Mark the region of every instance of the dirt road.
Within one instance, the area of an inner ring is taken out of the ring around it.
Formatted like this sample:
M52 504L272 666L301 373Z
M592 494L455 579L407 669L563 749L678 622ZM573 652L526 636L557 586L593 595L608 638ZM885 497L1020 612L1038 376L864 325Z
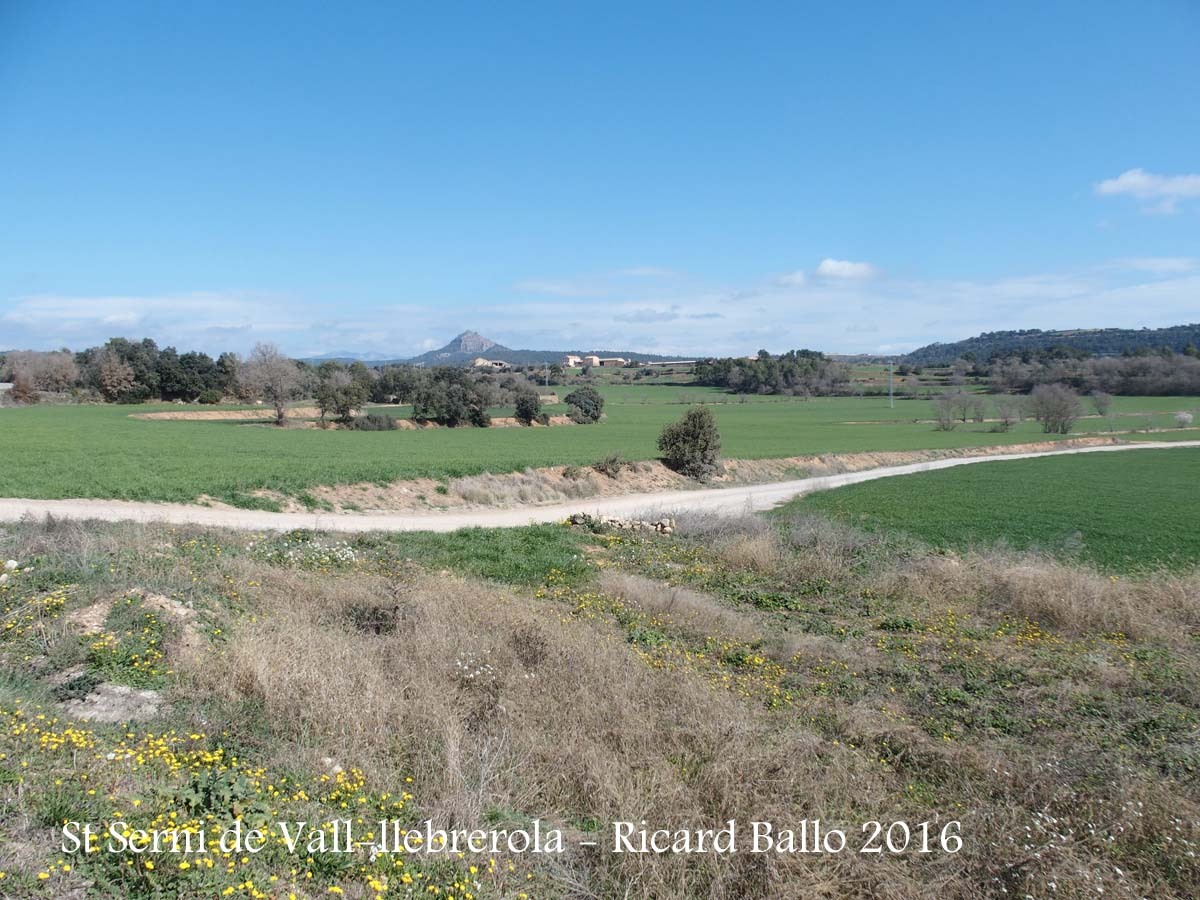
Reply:
M1200 447L1200 441L1179 441L1097 446L1045 452L953 458L772 483L703 490L671 491L579 500L561 504L510 509L444 512L363 514L279 513L251 510L212 509L194 505L100 500L58 500L0 499L0 521L18 521L27 516L87 520L160 522L222 527L258 531L282 531L300 528L346 532L422 530L444 532L470 527L511 527L561 520L576 512L625 517L651 513L664 514L677 509L705 510L728 514L768 509L803 494L871 480L966 465L1072 454Z

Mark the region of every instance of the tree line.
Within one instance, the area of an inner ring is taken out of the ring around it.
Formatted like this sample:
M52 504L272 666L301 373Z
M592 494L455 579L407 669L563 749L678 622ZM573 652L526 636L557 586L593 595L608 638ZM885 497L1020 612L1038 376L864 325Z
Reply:
M775 356L762 349L754 358L710 358L698 362L693 370L696 384L718 387L737 393L790 395L795 396L827 396L847 392L850 382L849 367L829 359L822 352L802 349Z
M515 418L524 425L547 424L550 418L541 410L541 398L536 385L520 375L483 373L456 367L417 367L393 364L373 369L362 363L323 362L314 369L283 356L274 346L259 344L242 368L244 385L252 395L273 405L277 424L284 423L287 403L311 392L323 421L329 418L338 423L361 430L394 430L395 418L384 414L357 415L368 401L379 404L411 404L413 421L454 427L461 426L487 427L492 423L488 407L512 405L515 409ZM593 388L584 386L566 396L572 420L584 425L600 419L605 401Z
M1065 357L1024 360L1019 357L1005 357L994 360L982 370L995 390L1008 392L1029 393L1040 384L1064 384L1082 393L1102 392L1126 396L1192 396L1200 394L1200 353L1178 353L1161 351L1114 357L1071 358Z
M207 403L260 401L274 409L276 422L283 423L289 403L311 396L323 419L364 428L395 428L391 417L355 415L367 404L412 404L412 419L441 425L489 425L488 407L512 406L523 424L547 423L536 382L524 374L479 372L457 367L421 367L399 364L371 367L361 362L344 363L328 361L315 365L289 358L271 344L259 344L245 360L230 352L214 358L200 351L179 352L173 347L160 348L151 338L139 341L117 338L83 351L12 351L0 357L0 381L12 382L11 398L22 403L37 403L43 393L126 404L154 401L178 401ZM572 419L581 424L600 420L604 399L592 388L584 385L566 396Z
M173 347L159 348L152 339L134 341L114 337L103 345L75 353L66 349L51 352L13 351L0 358L0 380L11 382L17 395L35 392L90 394L109 402L138 403L152 400L218 402L224 397L236 395L239 361L233 353L224 353L215 359L203 352L191 351L180 353Z

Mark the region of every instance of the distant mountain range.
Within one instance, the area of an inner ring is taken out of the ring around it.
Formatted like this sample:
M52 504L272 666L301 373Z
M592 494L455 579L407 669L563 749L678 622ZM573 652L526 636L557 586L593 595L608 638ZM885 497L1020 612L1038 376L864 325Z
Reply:
M329 353L305 358L303 361L316 364L327 361L345 362L360 361L367 363L381 363L395 361L393 357L386 354L368 354L345 351Z
M1200 345L1200 323L1154 329L1121 329L1117 328L1044 331L1036 329L1016 331L995 331L952 343L933 343L913 351L902 358L910 365L927 365L948 364L969 354L984 363L994 357L1018 354L1024 351L1039 351L1058 346L1070 347L1093 355L1112 356L1144 348L1156 349L1168 347L1177 352Z
M608 357L621 357L643 361L666 361L676 358L627 350L621 351L589 349L585 351L575 350L512 350L472 330L460 334L443 347L411 358L392 358L378 354L333 353L307 359L308 362L317 363L329 360L347 362L358 360L375 365L391 363L424 366L451 366L464 365L481 356L515 365L533 365L560 361L568 352L579 355L592 354Z

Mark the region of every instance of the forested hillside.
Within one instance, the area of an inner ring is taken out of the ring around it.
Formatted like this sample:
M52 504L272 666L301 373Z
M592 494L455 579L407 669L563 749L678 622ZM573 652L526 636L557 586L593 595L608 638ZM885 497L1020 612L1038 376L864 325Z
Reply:
M990 332L952 343L933 343L911 352L903 360L910 365L926 365L949 364L961 358L985 362L995 357L1019 356L1025 354L1035 356L1056 348L1068 349L1088 355L1114 356L1139 350L1168 348L1176 353L1200 346L1200 323L1156 329L1121 329L1117 328L1044 331L1037 329Z

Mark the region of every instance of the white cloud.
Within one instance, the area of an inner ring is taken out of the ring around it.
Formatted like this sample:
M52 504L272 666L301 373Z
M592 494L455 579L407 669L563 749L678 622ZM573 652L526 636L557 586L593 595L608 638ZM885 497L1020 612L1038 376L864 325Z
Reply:
M868 263L825 258L821 261L816 270L818 276L829 279L858 280L864 280L872 278L878 274L876 268Z
M1200 260L1153 256L1115 260L1086 270L1027 274L986 280L876 279L811 279L802 286L785 283L777 276L744 284L702 284L689 279L627 283L604 297L512 294L469 306L438 297L436 301L365 307L340 297L306 298L232 292L206 292L161 296L43 296L0 298L0 348L91 347L113 336L144 337L185 349L246 352L259 340L275 341L287 352L301 356L348 351L404 358L437 347L468 327L514 349L583 350L634 350L691 356L698 354L745 355L765 346L774 352L806 346L831 352L900 352L935 340L950 341L986 331L1021 328L1156 327L1193 321L1200 288Z
M633 309L627 312L614 315L614 320L632 323L645 323L673 321L681 317L678 306L673 306L668 309L642 308Z
M1185 257L1143 257L1119 260L1117 265L1129 269L1162 275L1186 273L1196 270L1198 266L1197 259Z
M150 337L163 346L172 345L180 349L248 350L257 340L272 340L286 346L296 342L295 335L317 327L321 312L279 297L243 292L194 292L155 296L85 296L37 295L15 298L0 318L0 342L7 347L53 348L66 345L76 349L98 344L116 335L133 338Z
M1148 172L1140 168L1125 171L1115 178L1104 180L1095 185L1095 192L1102 196L1126 195L1144 201L1143 211L1167 214L1174 213L1180 200L1200 198L1200 174L1161 175Z
M807 281L807 277L804 271L797 270L792 272L781 275L776 279L776 283L782 286L793 287L802 287Z

